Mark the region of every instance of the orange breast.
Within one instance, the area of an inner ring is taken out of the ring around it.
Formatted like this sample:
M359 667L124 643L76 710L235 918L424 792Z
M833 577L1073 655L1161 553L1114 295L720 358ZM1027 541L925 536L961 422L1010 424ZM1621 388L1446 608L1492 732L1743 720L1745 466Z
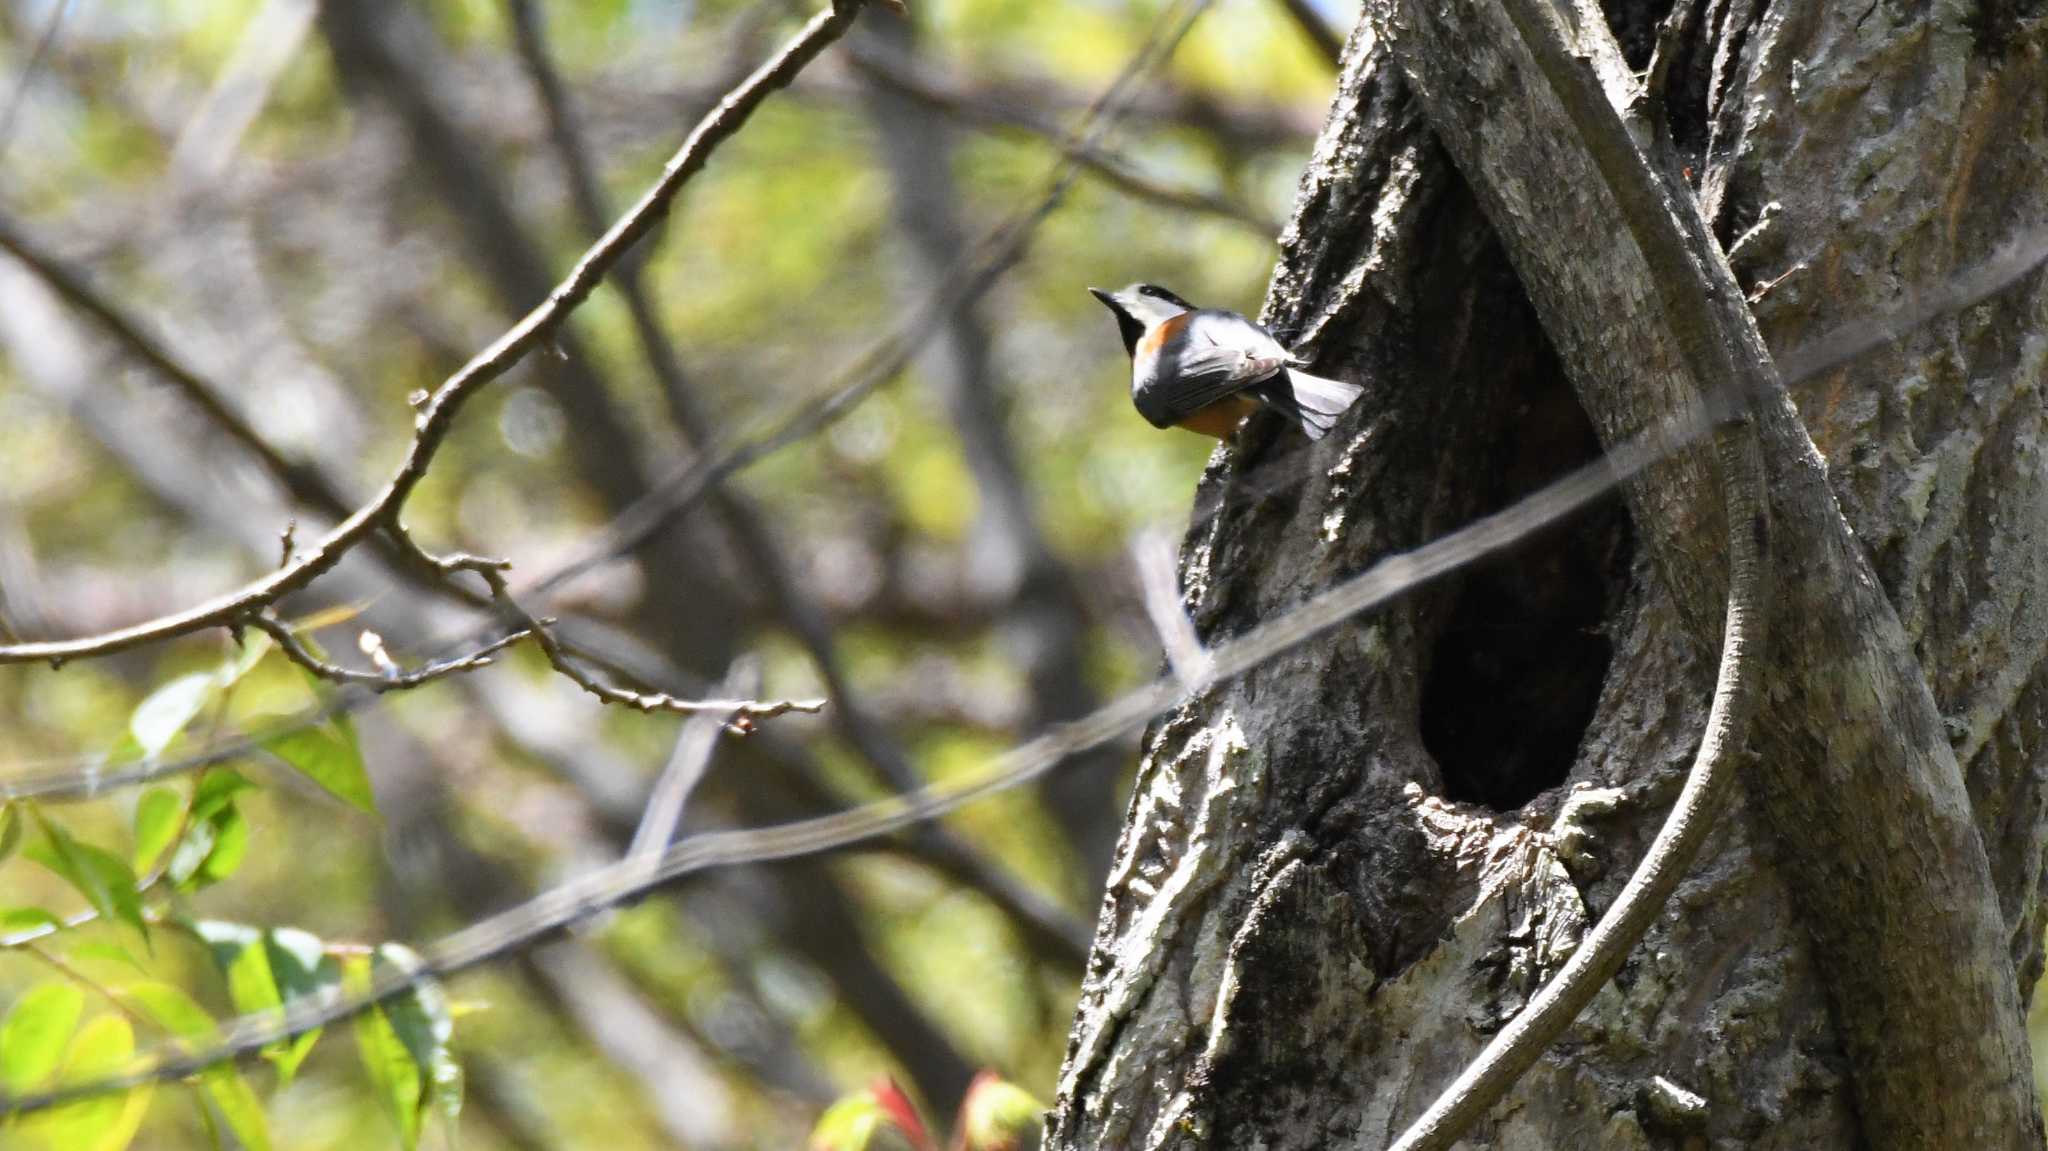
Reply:
M1228 396L1197 411L1176 426L1218 439L1227 438L1244 418L1259 406L1256 400L1241 392Z
M1158 354L1167 340L1182 330L1189 323L1190 313L1183 313L1156 324L1141 337L1134 347L1134 357L1150 357Z

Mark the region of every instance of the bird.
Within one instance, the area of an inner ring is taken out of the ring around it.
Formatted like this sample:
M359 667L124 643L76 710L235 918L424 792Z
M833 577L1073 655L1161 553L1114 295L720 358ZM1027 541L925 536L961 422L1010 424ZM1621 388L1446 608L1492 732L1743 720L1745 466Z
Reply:
M1312 440L1321 440L1364 391L1360 386L1303 372L1304 363L1263 328L1235 311L1196 307L1169 290L1150 283L1136 283L1116 292L1091 287L1087 290L1113 312L1132 365L1132 399L1139 413L1156 428L1180 427L1219 439L1227 438L1244 417L1263 404L1285 414Z

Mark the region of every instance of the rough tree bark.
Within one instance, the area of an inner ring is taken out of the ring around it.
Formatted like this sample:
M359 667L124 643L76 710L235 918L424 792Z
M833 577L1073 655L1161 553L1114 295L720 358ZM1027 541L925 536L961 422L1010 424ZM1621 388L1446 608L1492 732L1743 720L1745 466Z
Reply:
M1746 793L1623 973L1469 1139L1469 1146L2039 1147L2020 1012L2042 966L2044 647L2043 373L2048 361L2048 285L2038 270L1994 296L1801 380L1759 406L1775 529L1776 599ZM1706 714L1723 574L1712 457L1696 451L1652 472L1605 508L1192 700L1150 732L1049 1130L1054 1147L1385 1147L1546 980L1620 888L1673 798ZM1212 459L1182 560L1187 603L1205 637L1235 634L1328 583L1513 500L1715 381L1687 381L1654 290L1529 63L1499 49L1497 6L1369 3L1385 39L1355 32L1331 117L1305 176L1266 315L1369 393L1348 424L1312 452L1271 422L1254 421ZM1605 14L1627 60L1605 76L1625 96L1643 85L1779 360L1840 327L1890 314L2048 220L2048 23L2029 5L1839 8L1812 2L1620 3Z

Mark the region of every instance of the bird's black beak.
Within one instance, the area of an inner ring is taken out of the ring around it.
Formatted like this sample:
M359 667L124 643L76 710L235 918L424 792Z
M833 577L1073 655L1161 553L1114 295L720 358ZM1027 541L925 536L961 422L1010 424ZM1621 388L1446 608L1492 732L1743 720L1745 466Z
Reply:
M1098 288L1091 287L1087 290L1111 310L1117 322L1119 333L1128 353L1132 351L1146 326L1127 309L1115 294Z

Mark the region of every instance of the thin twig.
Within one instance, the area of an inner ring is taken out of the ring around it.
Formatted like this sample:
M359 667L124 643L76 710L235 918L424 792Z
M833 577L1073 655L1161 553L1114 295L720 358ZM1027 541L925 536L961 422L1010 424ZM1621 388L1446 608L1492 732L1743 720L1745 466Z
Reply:
M906 754L887 734L845 672L826 621L797 585L775 540L740 492L722 488L707 493L712 511L731 537L769 604L810 655L832 702L832 723L887 790L908 790L920 782ZM1013 919L1037 952L1074 968L1084 961L1091 936L1086 924L1023 884L969 843L941 827L919 827L913 848L925 863L986 895ZM517 47L547 118L550 138L568 183L574 212L587 229L600 230L608 215L602 187L547 46L542 15L533 0L507 0ZM672 414L692 443L702 446L714 442L717 433L691 395L677 354L661 325L651 292L630 262L619 266L613 277L650 371L660 384ZM743 732L753 721L744 716L729 718L728 725Z
M400 518L406 500L422 479L464 402L480 388L508 371L534 348L546 345L627 251L666 217L677 195L719 145L732 136L771 93L789 83L801 69L846 31L865 0L838 0L814 17L773 57L748 77L699 122L650 188L584 255L542 303L439 387L418 411L414 438L393 477L373 500L348 516L308 550L270 575L192 608L102 634L66 640L0 644L0 663L49 662L58 666L67 660L100 656L209 628L235 625L330 570L361 539L380 528L402 533Z
M1849 321L1779 358L1779 375L1787 386L1839 366L1872 349L1901 338L1933 320L1993 298L2048 261L2048 226L2023 230L1998 246L1996 253L1940 286L1911 293L1908 304L1878 319ZM36 772L0 780L0 800L35 799L51 802L77 802L247 756L268 741L371 706L378 696L346 690L332 700L266 727L175 759L150 761L105 771L96 757L41 764ZM1509 547L1606 493L1637 471L1693 443L1706 427L1695 420L1671 424L1664 434L1672 437L1661 452L1652 455L1642 438L1611 450L1608 457L1617 471L1610 477L1599 462L1561 479L1500 514L1529 517L1495 526L1479 549L1461 563ZM1254 474L1252 492L1269 496L1304 480L1312 471L1313 455L1304 447ZM572 564L535 581L537 587L551 588L586 569ZM476 642L483 635L473 630L447 647ZM1197 523L1213 517L1221 509L1197 508ZM609 556L576 561L594 566Z
M991 229L892 331L878 340L837 375L820 398L793 405L764 423L767 430L738 439L720 450L709 450L677 469L611 521L594 547L526 590L537 592L553 589L640 546L730 476L789 446L830 428L883 385L894 379L929 338L953 313L978 301L1010 267L1023 258L1037 226L1058 207L1079 176L1078 165L1064 159L1055 169L1036 202ZM1188 0L1161 18L1158 31L1085 112L1071 136L1077 147L1093 147L1119 120L1134 81L1175 50L1210 0Z
M384 668L374 671L351 669L320 657L305 646L291 627L268 611L251 616L249 623L269 635L286 658L321 678L339 684L359 687L374 693L411 689L439 679L491 666L496 653L534 634L532 630L522 628L500 637L463 656L431 662L410 672L401 671L388 654L383 655ZM384 653L379 640L374 646L377 653ZM544 625L550 621L536 621Z
M1096 143L1083 143L1031 107L1005 105L940 82L912 63L871 47L852 47L846 55L856 70L891 89L977 129L1012 131L1048 142L1066 159L1132 196L1193 213L1218 216L1273 240L1280 232L1279 222L1248 205L1218 193L1168 184L1143 174L1122 157Z
M1702 409L1673 416L1518 503L1407 553L1387 557L1355 577L1213 649L1211 672L1189 690L1174 676L1158 679L955 778L833 814L762 828L702 834L670 847L653 875L624 862L613 864L450 935L424 952L424 962L413 972L388 974L363 993L318 1006L307 1004L228 1022L215 1043L196 1051L146 1058L122 1075L14 1097L0 1096L0 1113L24 1113L157 1080L181 1078L219 1063L250 1055L275 1042L359 1014L428 980L446 977L533 945L599 911L631 901L683 876L708 869L766 863L846 849L941 816L980 798L1030 782L1080 753L1131 732L1184 696L1245 672L1344 621L1555 524L1712 429Z
M512 597L501 570L489 569L480 572L489 584L502 612L520 623L523 629L533 635L552 668L604 703L624 706L643 712L688 715L710 714L726 717L723 724L737 734L750 734L758 721L794 712L815 713L824 710L827 700L687 699L663 692L645 693L604 684L578 665L544 623L534 617Z
M145 330L145 325L94 287L83 272L76 270L0 216L0 249L9 253L71 307L83 313L156 374L171 384L186 401L201 411L209 421L250 454L290 495L337 522L348 518L353 505L324 474L304 464L287 459L273 447L228 402L223 391Z
M706 773L725 721L708 714L691 717L685 722L664 771L649 794L643 815L625 854L625 860L639 862L650 871L658 865L659 858L670 845L690 797ZM750 696L759 690L759 663L748 657L737 660L722 681L722 694L735 697Z

